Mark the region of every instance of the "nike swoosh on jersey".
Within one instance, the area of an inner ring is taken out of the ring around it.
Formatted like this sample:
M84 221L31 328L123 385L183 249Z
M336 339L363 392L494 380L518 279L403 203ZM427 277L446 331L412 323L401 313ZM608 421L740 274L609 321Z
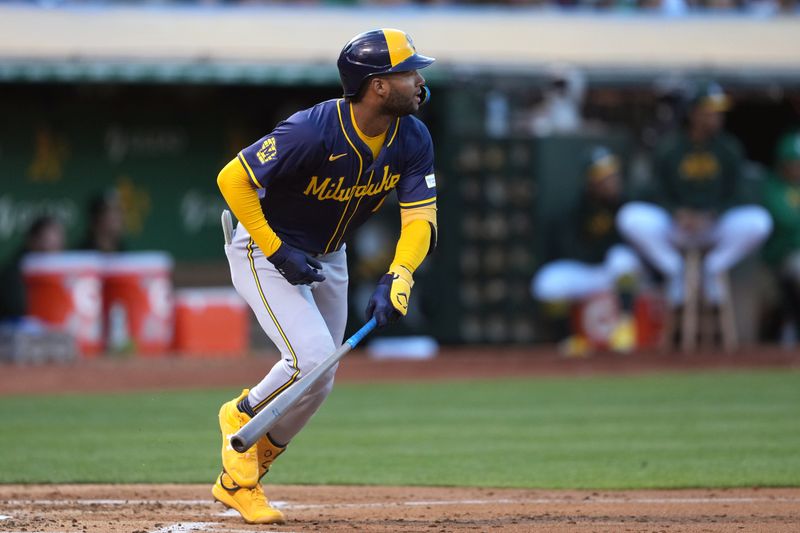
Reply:
M331 154L329 157L329 161L334 161L347 155L347 153L344 153L336 155Z

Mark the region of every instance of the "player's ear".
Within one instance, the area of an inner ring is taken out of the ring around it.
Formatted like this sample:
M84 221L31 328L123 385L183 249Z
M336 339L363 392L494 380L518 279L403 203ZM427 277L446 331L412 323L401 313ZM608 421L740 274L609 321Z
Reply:
M373 77L371 80L371 84L373 89L378 95L383 96L388 92L388 85L387 81L383 78L379 77Z

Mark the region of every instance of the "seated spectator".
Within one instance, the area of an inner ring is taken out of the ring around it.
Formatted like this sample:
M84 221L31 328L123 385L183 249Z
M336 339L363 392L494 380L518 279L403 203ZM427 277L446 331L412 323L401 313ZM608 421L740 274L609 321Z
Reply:
M656 147L653 159L654 193L652 202L636 201L624 205L618 215L617 222L620 233L642 253L644 258L667 279L667 298L674 309L683 303L684 250L695 249L703 251L703 298L709 307L714 310L727 296L720 281L720 274L726 272L765 241L771 231L772 223L768 212L760 205L744 205L740 198L741 174L745 161L738 141L723 131L724 112L729 108L729 100L716 83L698 85L689 101L685 125L666 135Z
M16 323L22 321L27 314L28 307L24 280L21 268L22 260L27 253L34 252L57 252L65 250L65 232L62 223L56 218L49 216L40 216L34 220L27 231L21 248L0 271L0 323Z
M622 244L614 225L616 213L624 198L619 158L605 147L597 146L591 150L584 168L584 188L577 203L570 209L566 210L557 222L558 235L554 237L547 255L547 261L534 276L531 286L532 296L543 303L554 328L562 335L569 334L570 304L600 293L617 292L620 300L621 317L610 337L610 348L623 352L633 350L635 341L632 314L634 293L641 268L640 261L632 249ZM584 356L591 349L588 339L579 335L570 335L562 343L562 350L569 356Z
M123 240L125 230L123 210L119 194L115 191L110 191L96 196L89 202L87 229L86 234L78 249L85 250L95 250L103 252L113 252L124 251L126 247Z
M800 324L800 132L786 135L782 137L777 146L774 171L764 185L764 204L772 216L774 223L774 230L764 249L764 257L780 282L783 325L782 340L785 345L795 345Z

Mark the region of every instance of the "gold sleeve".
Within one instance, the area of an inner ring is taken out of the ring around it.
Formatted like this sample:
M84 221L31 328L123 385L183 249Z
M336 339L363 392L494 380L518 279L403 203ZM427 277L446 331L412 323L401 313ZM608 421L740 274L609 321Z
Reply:
M394 258L390 267L389 271L404 277L410 278L428 254L435 248L437 235L436 206L432 205L414 208L401 208L401 231Z
M257 191L254 187L245 169L239 160L235 158L226 165L220 172L217 179L217 183L224 198L235 216L242 224L265 255L270 256L277 250L281 243L280 239L267 222L262 211Z

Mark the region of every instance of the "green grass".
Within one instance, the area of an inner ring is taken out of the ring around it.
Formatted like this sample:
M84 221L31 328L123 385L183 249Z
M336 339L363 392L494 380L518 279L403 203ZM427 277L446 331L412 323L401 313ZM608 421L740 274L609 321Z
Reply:
M555 379L524 379L442 383L340 384L311 424L297 437L269 475L272 483L400 484L556 488L648 488L766 486L800 486L800 372L784 371ZM211 482L219 468L216 414L219 405L238 391L206 391L95 395L0 397L0 482Z

